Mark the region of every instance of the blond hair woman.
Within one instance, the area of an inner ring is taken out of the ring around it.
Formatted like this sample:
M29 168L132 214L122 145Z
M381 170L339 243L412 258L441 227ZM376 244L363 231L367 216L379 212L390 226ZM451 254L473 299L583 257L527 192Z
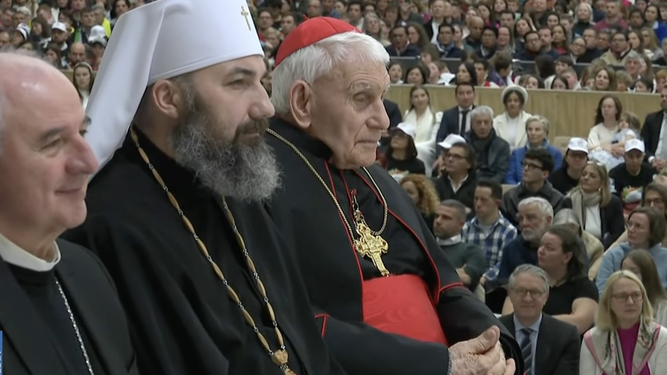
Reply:
M635 274L629 271L616 271L608 280L600 301L596 316L596 327L586 332L581 350L579 373L587 375L638 375L663 374L667 368L667 330L653 320L653 311L643 284Z

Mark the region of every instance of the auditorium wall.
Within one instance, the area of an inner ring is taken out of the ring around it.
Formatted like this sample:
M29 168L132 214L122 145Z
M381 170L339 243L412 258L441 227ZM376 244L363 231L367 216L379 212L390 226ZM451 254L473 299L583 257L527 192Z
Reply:
M595 113L600 99L607 92L532 90L528 90L529 98L525 108L528 113L544 115L550 122L550 132L549 137L552 141L559 136L578 136L586 138L590 129L594 125ZM642 124L647 114L660 110L660 95L655 94L613 93L618 96L623 106L624 111L633 113L638 116ZM432 106L441 112L456 105L454 87L444 86L427 86L431 99ZM504 108L501 98L502 88L476 88L476 103L490 106L496 115L504 112ZM392 85L385 98L397 102L403 114L410 107L409 94L412 85Z
M559 136L578 136L586 138L590 129L594 124L595 113L599 100L606 92L575 91L528 90L529 98L525 108L528 113L544 115L550 122L550 132L549 137L552 141ZM660 96L656 94L614 93L620 98L624 111L631 112L638 116L642 124L647 114L660 109ZM433 107L441 111L451 108L456 105L454 87L427 85ZM482 104L490 106L496 115L505 112L501 99L502 88L476 88L476 105ZM409 107L409 93L412 86L408 85L392 85L385 97L397 103L403 114ZM62 71L71 80L72 71Z

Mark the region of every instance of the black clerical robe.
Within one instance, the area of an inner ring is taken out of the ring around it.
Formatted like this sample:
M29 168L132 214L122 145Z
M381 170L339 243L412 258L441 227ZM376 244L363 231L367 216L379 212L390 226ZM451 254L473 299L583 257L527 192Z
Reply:
M115 281L133 329L134 344L141 374L178 375L260 375L282 374L243 317L239 306L230 299L226 288L204 256L149 168L141 158L129 136L122 147L91 182L87 199L89 214L83 226L67 233L67 237L94 250L106 265ZM299 375L309 374L316 375L338 374L341 370L331 359L322 342L297 265L281 247L271 220L260 205L246 205L227 199L228 203L274 309L286 343L290 368ZM266 308L223 210L221 198L199 184L194 175L161 152L139 133L141 146L188 218L199 236L273 349L277 351L278 345Z
M502 326L489 309L463 286L455 270L448 261L408 196L386 172L375 166L368 168L386 200L389 208L387 224L382 236L388 242L389 250L382 258L391 275L388 279L399 277L422 280L427 289L420 290L428 301L430 311L415 311L411 300L419 291L418 285L410 295L396 294L389 284L384 292L372 287L372 283L382 279L378 270L368 258L362 257L354 250L349 232L328 192L299 156L287 145L268 133L265 138L273 148L281 165L283 186L267 208L301 265L312 302L316 308L318 320L326 343L348 374L378 375L397 374L441 375L448 373L449 353L446 346L476 337L492 325L500 326L502 331L501 341L508 357L520 358L519 348L509 332ZM297 147L307 158L335 195L348 220L352 225L351 192L356 193L361 212L372 230L380 230L383 220L383 210L380 196L363 170L338 170L329 162L331 151L324 143L308 136L282 120L272 119L270 127ZM403 320L408 326L431 318L437 321L428 323L432 332L415 333L391 326L391 320ZM376 304L383 299L404 301L402 306L394 306L395 311L378 311ZM437 336L436 331L445 333L445 343ZM517 374L523 373L520 365Z
M2 358L4 374L13 375L61 375L88 374L88 370L69 315L55 283L57 279L66 295L74 316L93 369L96 375L138 375L137 362L132 348L127 320L111 279L99 260L86 249L59 239L58 243L61 254L61 260L52 271L38 272L22 269L0 260L0 329L3 333L3 347ZM49 306L52 310L44 311Z

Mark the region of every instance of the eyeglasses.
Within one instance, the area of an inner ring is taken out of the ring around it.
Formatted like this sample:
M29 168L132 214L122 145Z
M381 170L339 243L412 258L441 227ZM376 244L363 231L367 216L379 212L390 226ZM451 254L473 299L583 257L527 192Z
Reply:
M640 302L643 300L643 296L641 292L634 292L632 293L620 293L612 295L613 298L618 302L628 302L628 299L631 298L633 302Z
M587 165L595 165L601 167L605 167L606 170L606 165L596 160L591 160L587 162Z
M522 297L524 297L528 294L530 294L531 298L535 298L533 299L539 298L546 293L544 291L533 289L532 290L521 288L516 288L512 290L517 294Z
M525 162L521 164L524 169L533 170L537 170L537 169L541 170L543 166L535 164L526 162Z
M447 153L446 155L445 153L445 158L448 159L450 158L456 160L461 160L465 159L465 157L457 154Z

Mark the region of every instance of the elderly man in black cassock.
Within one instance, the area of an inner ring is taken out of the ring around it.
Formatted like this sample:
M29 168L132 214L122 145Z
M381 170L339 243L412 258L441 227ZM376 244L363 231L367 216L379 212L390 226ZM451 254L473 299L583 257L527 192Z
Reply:
M0 374L3 368L6 375L138 375L136 359L131 343L128 323L114 286L107 272L98 259L85 248L57 238L66 230L80 225L86 218L85 198L88 176L99 166L84 136L90 123L83 110L79 96L69 80L58 70L38 58L3 51L0 56L0 208Z
M91 211L84 225L66 236L88 246L98 254L114 278L131 323L141 374L172 375L343 375L339 366L331 359L321 339L298 268L281 245L273 224L259 202L270 196L277 185L279 173L273 156L262 136L274 111L260 80L265 74L262 49L245 0L160 0L132 10L120 17L109 43L88 106L89 116L98 120L87 137L103 167L92 180L87 201Z
M390 82L386 69L389 57L380 43L346 23L332 18L318 17L304 22L287 36L277 53L273 82L272 100L277 116L272 120L266 137L273 148L283 171L283 186L269 204L268 209L300 263L323 337L336 358L348 373L368 375L407 374L431 375L442 374L502 375L522 373L519 347L487 307L466 289L408 197L389 175L374 163L377 143L389 123L382 100Z

